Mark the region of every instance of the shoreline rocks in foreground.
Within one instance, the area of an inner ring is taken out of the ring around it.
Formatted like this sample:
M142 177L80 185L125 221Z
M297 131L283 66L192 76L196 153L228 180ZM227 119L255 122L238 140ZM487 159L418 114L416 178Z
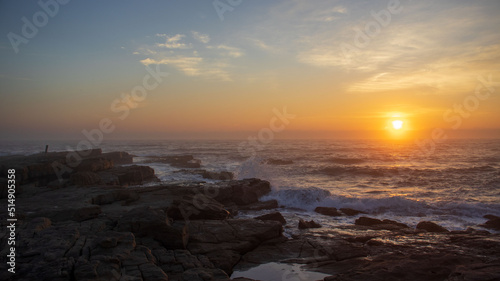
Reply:
M415 229L395 221L366 217L363 212L351 209L319 208L320 212L328 216L352 216L353 225L334 228L321 227L312 221L302 220L303 226L314 227L302 229L290 239L283 235L283 226L299 228L287 222L283 215L275 210L279 206L276 201L261 202L260 198L272 191L269 182L257 179L231 180L228 174L211 174L222 181L214 183L158 184L150 186L138 186L143 183L157 180L153 170L146 166L133 165L133 156L125 152L103 153L100 149L89 151L79 166L64 175L60 184L52 166L55 160L65 164L66 153L55 152L30 156L12 156L0 158L0 177L6 177L6 169L14 167L19 178L19 191L16 195L16 273L0 272L0 280L230 280L231 272L270 262L293 263L303 264L305 268L329 274L325 280L500 280L500 235L472 229L462 231L449 231L434 223L423 221ZM200 169L200 162L189 156L162 157L166 164L187 169ZM250 219L234 218L239 210L270 210L267 214ZM488 216L485 226L496 228L498 217ZM2 247L0 262L6 264L8 247ZM7 217L2 212L1 227L6 229ZM7 235L1 234L0 243L7 245Z

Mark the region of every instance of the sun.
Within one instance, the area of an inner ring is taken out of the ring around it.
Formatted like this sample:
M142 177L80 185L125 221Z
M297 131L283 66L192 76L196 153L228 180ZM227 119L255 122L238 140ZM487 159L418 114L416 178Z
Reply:
M403 125L403 121L399 120L394 120L393 122L392 120L392 125L395 130L399 130L402 129Z

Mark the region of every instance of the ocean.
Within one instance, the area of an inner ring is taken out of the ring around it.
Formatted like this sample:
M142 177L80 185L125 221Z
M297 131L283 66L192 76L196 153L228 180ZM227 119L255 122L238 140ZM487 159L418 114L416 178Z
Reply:
M291 235L299 218L312 219L327 227L353 223L356 217L328 217L315 213L314 209L319 206L342 208L351 208L367 212L370 217L396 220L414 227L419 221L428 220L433 221L451 230L463 230L469 227L480 228L479 225L485 222L484 215L489 214L500 216L500 140L450 140L436 145L434 151L425 151L412 142L352 140L275 140L259 147L255 154L250 154L240 141L111 141L100 145L104 152L117 151L126 151L137 156L134 164L152 166L161 182L217 182L203 178L198 174L189 173L189 169L175 168L163 163L151 163L152 156L183 155L189 154L201 160L201 169L212 171L229 171L234 173L236 179L257 178L269 181L273 191L261 200L276 199L285 218L290 222L284 231ZM42 152L48 143L50 151L61 151L75 146L77 142L26 142L22 143L3 143L0 149L0 155L27 154ZM239 217L249 217L270 211L240 212Z

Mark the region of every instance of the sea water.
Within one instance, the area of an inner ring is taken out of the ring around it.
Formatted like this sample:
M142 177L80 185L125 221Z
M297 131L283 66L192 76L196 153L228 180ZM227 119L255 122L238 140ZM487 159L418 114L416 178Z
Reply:
M420 147L412 142L360 140L275 140L268 144L248 149L239 141L107 141L100 146L104 152L117 151L126 151L137 156L134 160L138 165L146 165L152 167L162 182L195 181L216 182L181 169L172 167L164 163L149 163L153 156L180 155L190 154L201 161L202 169L213 171L231 171L237 179L258 178L269 181L273 191L261 200L277 199L281 207L280 211L293 222L299 218L314 219L327 226L353 223L353 217L331 218L314 213L315 207L321 206L341 208L351 208L367 212L372 217L393 219L414 226L421 220L435 221L451 230L462 230L468 227L476 227L485 221L483 215L490 214L500 216L500 140L449 140L431 147ZM49 151L68 150L79 142L18 142L1 144L0 155L41 153L49 143ZM255 213L240 213L242 217L255 215Z

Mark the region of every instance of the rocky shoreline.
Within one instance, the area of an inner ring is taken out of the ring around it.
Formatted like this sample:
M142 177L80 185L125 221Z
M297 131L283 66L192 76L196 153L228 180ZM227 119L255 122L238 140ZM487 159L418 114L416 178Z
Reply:
M320 208L315 211L325 216L352 216L352 225L327 228L306 219L293 226L300 230L291 237L283 236L283 225L290 224L279 211L277 201L260 202L260 198L271 191L269 182L258 179L232 180L232 174L225 172L215 173L202 170L201 163L191 156L161 157L161 161L173 167L188 169L207 178L219 180L215 183L197 183L171 184L159 182L152 168L141 165L134 165L133 156L125 152L102 153L100 149L77 153L83 157L73 166L67 152L58 152L25 156L0 157L0 197L7 203L8 194L8 170L16 169L15 218L15 274L4 269L0 274L0 280L249 280L245 278L229 278L235 269L241 271L263 264L272 263L299 264L306 270L326 273L326 280L500 280L500 234L470 228L462 231L450 231L432 222L420 222L415 229L396 221L372 219L369 214L350 209ZM6 265L10 260L9 232L2 232L0 239L2 247L0 261ZM265 215L253 218L238 218L238 210L269 210ZM305 272L283 272L282 280L309 280ZM485 214L485 227L498 231L500 218ZM0 219L3 229L10 225L6 203Z

